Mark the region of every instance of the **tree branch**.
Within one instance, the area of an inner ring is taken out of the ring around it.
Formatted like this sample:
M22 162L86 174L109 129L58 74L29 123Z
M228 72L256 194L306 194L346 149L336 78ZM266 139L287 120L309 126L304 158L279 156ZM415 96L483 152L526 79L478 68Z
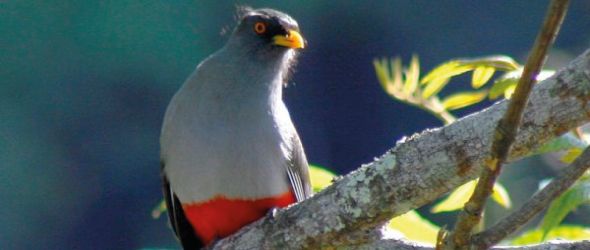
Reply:
M388 250L392 249L401 250L435 250L432 246L418 244L401 240L385 239L357 246L352 246L339 248L339 249L358 250ZM590 249L590 240L572 242L556 240L554 241L549 241L541 244L524 246L502 246L490 248L490 250L573 250Z
M238 247L245 249L288 249L319 248L329 246L357 245L373 241L364 237L350 237L356 232L369 230L377 227L391 218L428 203L460 185L476 177L490 153L491 136L498 121L507 108L507 101L502 101L489 108L461 119L450 125L431 130L400 140L395 147L371 163L367 164L338 180L332 185L309 199L286 209L282 209L246 227L234 235L219 241L213 249L230 249ZM529 154L548 140L590 121L590 49L552 77L535 86L524 114L522 126L508 155L508 160L514 160Z
M586 148L584 152L568 167L561 172L562 173L541 190L534 195L516 211L511 214L483 232L473 236L471 240L473 245L480 249L484 249L496 244L510 234L514 232L523 225L544 209L548 207L550 203L564 192L580 178L590 167L590 148Z
M494 132L490 158L486 163L479 180L473 193L469 200L464 206L457 218L454 230L443 244L447 245L449 249L465 248L469 245L471 236L476 226L480 223L485 204L500 173L503 165L507 159L508 152L515 139L517 131L521 122L523 112L525 108L536 77L545 61L547 52L555 39L565 16L569 4L569 0L552 0L548 10L542 27L536 39L520 79L509 103L507 111L499 122Z

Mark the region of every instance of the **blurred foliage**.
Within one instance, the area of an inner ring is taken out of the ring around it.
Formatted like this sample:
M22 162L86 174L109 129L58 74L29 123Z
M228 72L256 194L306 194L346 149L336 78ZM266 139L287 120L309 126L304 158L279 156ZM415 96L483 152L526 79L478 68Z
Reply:
M524 233L509 242L513 245L526 245L540 243L544 241L557 239L564 240L586 240L590 239L590 228L573 225L561 225L554 228L548 233L544 236L545 234L542 229L537 229L528 231Z
M446 124L450 124L457 119L449 112L482 102L486 99L493 100L501 97L510 98L522 73L522 66L508 56L500 55L469 59L453 59L438 65L420 79L420 66L418 58L415 54L407 67L403 67L400 57L375 59L373 63L378 81L387 94L397 100L424 110L434 115ZM553 201L543 218L542 222L538 229L526 232L518 238L518 242L530 242L536 238L538 242L551 237L589 238L587 233L590 229L582 227L560 226L560 224L569 213L581 205L590 203L590 179L587 174L561 196ZM542 154L565 151L560 161L568 164L574 161L590 143L586 141L590 136L576 130L552 140L536 150L535 154ZM473 180L457 188L444 199L431 208L431 213L436 213L461 209L471 196L475 188L477 180ZM471 72L471 86L473 90L456 92L444 97L439 97L441 90L450 83L453 77L468 73ZM509 208L511 204L507 190L497 182L491 198L503 207ZM553 70L542 70L536 77L537 82L543 80L554 74ZM494 75L498 70L505 73L492 81ZM490 88L483 87L492 82ZM419 216L416 212L413 216Z
M477 178L464 184L457 188L444 199L431 208L431 212L435 213L453 211L461 209L471 196L475 189L477 182ZM498 183L496 183L493 188L493 193L491 197L493 201L505 208L511 208L511 202L508 193L504 187Z
M333 182L336 177L336 175L332 172L326 168L316 165L310 165L309 168L310 177L311 181L311 185L314 193L316 193L328 186Z
M436 242L438 232L440 228L421 216L416 210L412 210L404 214L396 217L391 220L388 225L389 229L393 230L402 234L408 239L415 241L434 245Z
M542 232L542 239L546 239L549 233L560 225L560 224L567 215L578 207L583 204L590 204L590 173L587 173L581 178L564 193L552 202L547 211L538 229Z

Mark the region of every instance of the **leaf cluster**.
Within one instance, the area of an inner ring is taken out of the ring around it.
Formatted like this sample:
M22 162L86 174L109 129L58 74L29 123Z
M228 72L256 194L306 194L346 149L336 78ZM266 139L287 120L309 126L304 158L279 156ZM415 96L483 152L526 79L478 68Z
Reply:
M386 93L396 100L419 108L429 112L446 124L450 124L456 120L451 111L475 105L487 99L510 98L522 73L523 67L510 57L503 55L495 55L477 58L457 59L452 59L437 66L422 77L420 75L420 64L417 56L413 55L408 66L404 67L400 57L375 59L373 63L378 81ZM552 202L541 223L537 228L523 233L512 242L515 244L523 242L527 244L536 243L553 238L576 239L582 235L588 235L590 228L575 226L565 226L560 224L567 215L581 205L590 203L590 177L580 179L574 186L560 197ZM436 232L440 228L421 217L415 210L407 214L393 219L390 226L405 234L409 239L432 243L436 242ZM562 163L572 163L588 145L590 135L585 135L581 130L568 133L549 142L539 148L536 153L541 154L560 152L565 152L561 158ZM476 179L457 188L444 199L432 207L431 212L435 213L453 211L461 209L474 191ZM443 97L439 96L442 90L452 82L453 78L465 74L471 74L470 90L459 91ZM493 189L492 199L502 207L510 208L511 204L508 192L501 184L496 183ZM542 70L536 77L537 82L543 80L554 74L553 70ZM414 231L419 231L429 237L412 237ZM409 220L413 223L403 224L395 224L396 220ZM494 77L497 72L503 73Z

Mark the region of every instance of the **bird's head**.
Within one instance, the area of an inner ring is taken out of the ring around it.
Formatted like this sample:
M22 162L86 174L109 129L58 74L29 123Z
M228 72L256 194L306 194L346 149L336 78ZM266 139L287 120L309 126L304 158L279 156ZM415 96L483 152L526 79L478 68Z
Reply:
M296 21L288 15L278 11L270 9L246 9L242 11L239 23L230 38L229 44L239 47L241 49L258 54L282 54L287 51L294 49L301 49L305 47L305 41L300 33L298 25Z

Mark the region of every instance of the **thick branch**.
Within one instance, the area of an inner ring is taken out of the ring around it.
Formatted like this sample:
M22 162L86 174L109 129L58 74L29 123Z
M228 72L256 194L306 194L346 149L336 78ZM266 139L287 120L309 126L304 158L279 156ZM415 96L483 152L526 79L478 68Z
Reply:
M507 111L499 122L494 132L493 140L491 150L491 156L482 172L476 187L472 195L457 218L454 230L449 237L448 246L449 249L463 248L467 246L476 225L480 223L484 207L488 198L491 194L494 185L508 156L508 152L515 139L517 131L521 122L522 116L536 77L545 61L547 52L553 43L565 16L569 4L569 0L552 0L542 27L536 39L515 91L508 105Z
M317 248L330 245L349 245L362 243L363 237L349 237L352 233L374 228L391 218L428 203L441 196L459 185L476 178L489 154L491 143L490 139L496 124L506 109L506 102L502 101L483 111L463 118L448 126L431 130L400 140L395 147L379 158L342 178L329 187L309 199L287 209L278 211L274 216L268 216L248 226L236 234L220 241L214 249L230 249L238 246L244 249L288 249ZM590 49L552 77L535 86L526 109L522 125L509 155L509 160L514 160L529 154L539 146L551 139L590 120Z
M575 250L590 249L590 241L586 240L586 241L569 242L565 241L549 241L541 244L524 246L501 246L490 248L490 250ZM402 241L401 240L385 239L357 246L343 247L340 249L359 250L388 250L392 249L401 250L435 250L432 246L423 245Z

